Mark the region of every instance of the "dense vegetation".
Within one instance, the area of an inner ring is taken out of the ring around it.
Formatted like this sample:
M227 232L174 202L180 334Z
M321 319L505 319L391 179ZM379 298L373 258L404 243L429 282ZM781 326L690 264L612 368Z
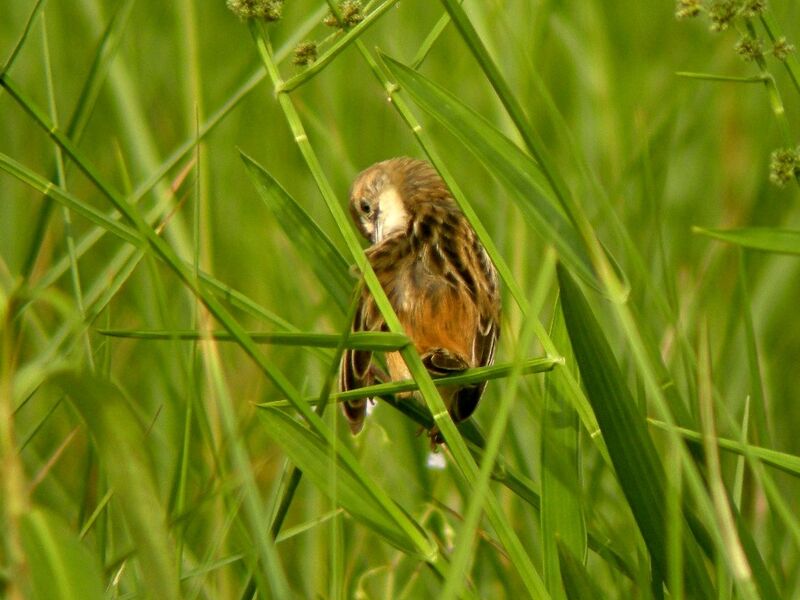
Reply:
M321 597L800 598L800 406L796 405L800 357L800 187L800 69L792 43L800 43L800 7L789 1L718 0L666 2L384 1L240 0L202 2L15 0L6 5L0 27L0 587L10 598L178 598ZM400 154L429 158L445 179L499 268L504 293L502 333L495 368L466 373L473 381L492 377L474 419L456 428L376 283L346 211L347 188L358 170ZM352 439L335 403L338 358L345 346L402 351L422 395L419 404L393 399L403 384L384 385L364 432ZM354 291L363 283L374 292L392 331L351 336ZM419 428L432 426L431 413L448 443L435 455Z

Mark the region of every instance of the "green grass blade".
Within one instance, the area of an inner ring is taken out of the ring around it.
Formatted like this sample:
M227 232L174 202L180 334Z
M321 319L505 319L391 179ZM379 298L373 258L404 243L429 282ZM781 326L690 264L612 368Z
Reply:
M536 511L541 510L541 499L534 482L510 466L504 464L501 471L493 473L492 478L512 492ZM588 545L591 550L608 562L610 566L629 579L633 579L633 569L626 559L614 549L602 535L597 535L589 531L588 536ZM382 400L396 410L412 420L419 425L428 429L433 426L433 420L428 410L416 402L410 402L405 399L398 399L393 396L383 396ZM459 424L460 431L469 444L477 459L481 459L486 441L470 420Z
M617 303L625 302L630 292L629 283L617 260L607 251L598 238L581 204L571 193L546 149L544 142L531 125L520 103L487 50L470 19L460 4L455 0L441 0L468 48L480 66L521 136L528 150L538 165L552 192L580 236L582 243L581 247L590 258L593 270L604 285L598 287L592 278L584 279Z
M486 497L490 492L489 482L496 464L503 469L503 464L498 461L501 444L508 436L508 426L513 407L519 396L519 384L525 362L517 355L494 412L493 418L480 460L479 474L472 488L470 497L454 543L455 549L452 554L450 567L441 596L443 600L452 600L464 587L465 574L470 573L470 567L473 541L476 533ZM529 347L533 339L533 333L537 321L529 320L522 329L516 353L521 353L523 348ZM548 276L545 272L545 277L551 279L552 275ZM533 304L539 304L538 299ZM543 582L536 581L543 586Z
M436 560L437 548L427 537L424 531L403 511L404 519L394 518L376 498L368 483L353 474L350 468L336 459L336 485L334 490L334 479L330 477L330 449L321 438L277 409L266 408L258 411L270 434L308 479L324 493L352 515L395 546L407 553L427 561Z
M92 63L66 130L66 136L77 141L81 139L89 118L92 113L112 62L117 53L125 32L131 11L136 0L126 0L117 4L106 28L97 46Z
M560 569L559 546L562 542L576 560L585 561L587 550L587 537L581 489L579 439L579 423L577 413L568 399L569 391L564 380L563 369L571 369L574 376L578 377L560 305L556 308L551 335L554 342L565 354L566 364L550 372L546 379L545 402L542 418L540 445L541 449L542 497L541 524L542 531L544 575L550 594L555 598L563 598L562 575Z
M25 43L35 21L45 4L46 0L37 0L29 15L22 33L20 37L11 52L8 58L0 71L0 75L5 74L11 67Z
M755 434L754 439L755 443L766 446L772 445L765 398L763 379L761 370L759 353L755 330L745 257L745 252L739 252L739 272L738 285L742 306L742 319L744 323L748 367L750 379L749 383L754 407ZM748 440L746 431L744 441Z
M557 550L557 557L559 561L561 574L565 595L568 600L595 600L604 596L595 584L591 575L581 561L573 554L568 545L559 538L554 539Z
M698 360L698 391L699 413L709 494L714 504L716 526L724 542L723 552L717 557L718 569L720 561L725 561L726 574L736 586L738 592L745 598L758 598L753 568L738 531L734 514L736 507L730 500L730 494L723 480L718 448L715 444L716 430L713 395L712 369L709 338L707 326L701 325L699 335Z
M28 579L31 593L30 598L40 600L55 598L62 600L102 600L104 596L100 568L95 557L80 543L72 530L57 517L39 508L35 508L22 516L20 523L20 535L23 549L27 558Z
M172 169L192 151L197 143L203 140L266 78L266 70L262 67L257 67L248 78L231 93L227 94L227 98L203 123L198 132L193 132L185 141L175 148L157 168L153 169L149 177L137 186L128 199L130 203L135 204L155 187L167 174ZM292 50L291 46L287 46L276 53L278 60L287 55ZM309 28L310 22L299 33L306 34Z
M104 457L105 471L115 491L115 497L121 506L131 536L137 548L137 558L149 582L151 592L157 597L167 599L179 597L178 574L167 527L167 513L154 479L152 461L145 435L145 430L120 389L110 382L92 375L68 372L53 376L52 381L66 393L85 422L100 456Z
M267 309L240 291L231 287L218 279L207 273L201 272L199 278L203 285L221 299L223 299L233 306L258 319L264 319L276 325L286 331L300 333L299 329L275 313Z
M311 267L342 312L347 310L355 281L348 271L349 265L330 239L317 225L308 214L266 170L241 151L241 157L247 167L248 173L265 203L273 214L277 222L283 229L305 264Z
M703 73L693 72L675 72L676 76L690 79L720 82L749 83L764 83L768 79L763 76L753 76L749 77L733 76Z
M714 441L720 449L745 457L749 452L764 463L797 477L800 476L800 456L790 454L754 445L744 444L739 441L720 437L715 437ZM679 427L673 429L690 442L697 444L702 443L702 433ZM655 419L647 419L650 424L665 431L671 428L665 423Z
M6 172L40 192L44 195L57 201L76 213L96 224L113 233L123 240L136 246L142 245L141 239L130 227L110 218L98 210L85 203L56 185L46 180L12 158L0 152L0 169Z
M450 16L445 12L436 23L424 40L411 63L411 67L416 70L421 66L427 56L450 22Z
M537 511L541 508L540 496L533 481L529 479L509 466L503 465L501 470L496 469L492 476L497 481ZM588 536L589 548L595 552L628 579L633 579L633 569L626 559L615 550L602 535L596 535L589 531ZM416 402L410 402L406 399L398 399L391 395L385 395L380 398L393 408L426 429L430 429L433 425L433 420L428 409ZM482 456L485 440L470 419L459 424L459 429L479 460ZM276 407L290 405L285 401L266 403L260 406ZM317 397L309 398L308 402L315 402Z
M75 305L80 315L85 316L85 306L79 266L75 249L75 238L71 212L62 206L62 216L68 256L70 265L70 276ZM58 124L58 109L53 80L50 48L46 23L45 14L41 15L42 30L43 53L49 112L54 124ZM55 154L55 179L62 187L66 187L66 170L61 149L56 146L54 150ZM87 331L84 335L84 346L90 371L94 369L94 363L92 345ZM38 230L33 237L29 258L37 255L45 236L37 240ZM29 263L24 266L24 272L29 279L31 273L30 269L34 263ZM45 199L42 209L45 213L49 211L46 206L52 203L50 199ZM41 222L46 223L46 217ZM35 253L32 247L36 247Z
M793 230L758 227L725 230L719 229L708 229L694 226L693 232L722 241L750 249L781 254L800 255L800 231Z
M523 360L519 365L511 363L468 369L456 375L433 379L434 386L443 387L455 385L467 385L500 378L508 377L513 371L515 367L521 367L521 374L531 374L545 372L553 369L563 359L541 358ZM405 392L419 390L419 384L414 380L401 381L377 384L343 392L330 393L329 399L337 402L345 400L369 397L380 397ZM268 407L290 406L286 400L261 404L260 406ZM312 404L318 400L313 397L307 399L305 403Z
M731 494L735 507L740 511L742 503L744 485L745 465L745 457L741 456L736 459L736 466L733 484ZM747 443L750 427L750 399L746 397L744 406L741 433L739 438L742 443Z
M788 147L794 144L795 140L786 112L786 108L783 101L780 89L774 76L769 70L766 59L764 55L756 55L753 61L760 73L765 79L764 84L772 111L774 120L777 124L784 146ZM755 24L750 20L744 20L739 28L742 34L755 39L758 35L755 28ZM790 70L790 75L794 81L795 74ZM800 180L795 173L795 181L800 183Z
M760 14L760 20L771 41L774 43L783 37L777 22L769 9L767 9ZM792 52L782 61L787 72L797 92L800 93L800 63L794 53Z
M318 404L315 408L315 413L322 416L328 402L328 398L333 386L346 344L353 333L351 329L351 324L357 312L361 295L360 285L353 295L350 306L344 320L344 326L334 354L329 362L328 374L324 381L319 395ZM295 493L302 477L302 471L295 465L290 467L288 460L282 473L280 485L276 488L275 499L280 495L280 501L275 503L271 519L270 534L276 539L281 530L284 520L293 501ZM333 531L338 531L336 524L332 524Z
M295 332L287 333L247 332L256 343L293 346L309 346L327 348L337 348L342 342L342 336L334 334ZM184 340L195 341L209 338L218 341L236 341L230 333L218 331L210 332L202 332L190 330L149 331L105 329L99 329L98 333L111 337L154 340ZM405 335L386 332L352 332L345 341L345 348L349 348L376 351L393 351L401 349L411 342Z
M93 61L66 129L67 137L79 142L85 129L86 124L96 104L97 99L111 61L115 55L131 10L134 0L127 0L118 4L107 26L95 52ZM45 237L45 231L50 217L52 206L48 198L40 208L29 247L26 253L23 272L30 276ZM50 179L56 179L55 175Z
M130 227L92 207L65 190L48 181L7 155L0 153L0 168L21 181L90 221L96 225L138 248L144 247L147 243L139 233ZM200 273L200 279L218 295L237 307L258 318L266 319L287 330L294 329L292 325L258 304L239 291L232 288L207 273ZM56 278L68 268L68 258L61 263L54 267L51 274L43 278L42 287L52 284ZM88 243L79 243L76 248L79 257L86 252L100 237L93 233L87 239Z
M280 531L276 538L276 543L283 542L308 531L342 514L343 509L337 508L321 515L307 522L302 523L293 527Z
M630 506L650 554L655 582L664 580L668 572L666 561L667 542L665 528L666 509L665 496L665 475L655 447L646 427L646 422L631 396L613 353L583 294L565 270L559 266L558 275L565 321L572 345L588 396L598 420L621 487ZM712 588L695 540L688 536L689 527L683 527L687 534L684 540L686 567L686 591L691 595L710 598Z
M544 151L544 144L530 125L529 121L522 107L484 45L477 32L460 3L455 0L441 0L468 48L477 61L515 125L525 143L542 170L552 189L565 209L568 207L568 195L566 186L559 174L551 164L548 158L548 153Z
M738 537L743 549L752 572L752 577L757 589L756 597L767 600L779 600L782 596L778 591L765 563L764 559L753 538L750 526L730 498L729 503L732 511Z
M197 133L193 132L185 141L178 146L154 169L148 177L135 188L128 199L130 203L135 204L148 193L182 160L194 149L195 145L206 138L265 78L266 74L263 68L259 68L252 73L249 78L233 92L229 96L228 100L222 103L204 122Z
M261 365L270 376L277 378L279 387L289 388L289 383L261 361L253 346L249 346L245 332L233 324L226 312L218 302L207 294L193 278L188 265L182 262L166 244L147 224L137 210L106 185L82 154L58 129L52 126L47 118L35 105L22 95L21 91L6 77L0 77L0 85L9 90L17 101L36 122L49 133L53 140L78 164L81 169L98 187L111 202L128 220L136 225L138 239L126 239L136 245L142 244L144 240L159 257L178 274L209 307L214 313L220 317L223 324L233 327L237 331L232 333L245 348ZM77 209L84 209L87 216L93 216L99 223L102 219L79 205ZM42 192L54 189L50 183L41 183L37 181L42 186ZM10 159L3 162L13 168L17 164ZM223 294L229 292L223 287L217 286ZM60 194L55 194L55 198L68 199ZM116 230L120 237L125 237L120 230ZM109 224L110 231L115 229Z
M49 365L63 353L69 354L85 331L89 328L91 324L108 305L131 275L142 256L141 251L133 250L130 254L120 256L115 260L110 262L103 271L107 278L97 282L86 290L85 296L86 308L85 318L79 314L75 314L63 322L56 332L51 337L46 346L41 350L34 363L42 367Z
M556 248L562 261L574 272L595 287L600 287L592 270L591 262L583 247L580 236L568 218L538 164L478 113L465 105L454 95L415 71L388 57L383 57L389 69L403 89L409 92L419 106L453 133L485 166L487 170L503 181L514 193L513 198L539 235Z

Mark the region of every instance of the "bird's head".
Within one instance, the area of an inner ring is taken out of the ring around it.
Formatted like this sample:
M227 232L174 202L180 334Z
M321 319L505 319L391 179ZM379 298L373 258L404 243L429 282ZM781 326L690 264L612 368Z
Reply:
M391 159L373 165L359 174L351 187L349 207L353 219L363 236L374 244L399 231L404 231L408 226L411 217L410 210L403 196L403 186L405 175L402 163L405 159Z

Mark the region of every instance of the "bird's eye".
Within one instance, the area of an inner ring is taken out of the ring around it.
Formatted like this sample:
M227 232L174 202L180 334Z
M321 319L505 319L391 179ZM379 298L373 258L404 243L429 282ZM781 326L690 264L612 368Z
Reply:
M360 204L360 209L364 214L368 215L371 211L371 206L366 200L362 200Z

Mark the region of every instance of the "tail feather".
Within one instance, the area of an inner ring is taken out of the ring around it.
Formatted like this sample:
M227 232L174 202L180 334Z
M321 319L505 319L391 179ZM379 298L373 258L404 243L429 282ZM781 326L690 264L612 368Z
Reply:
M343 411L347 419L350 430L353 435L358 434L363 429L366 412L367 399L365 398L345 401L342 405Z

